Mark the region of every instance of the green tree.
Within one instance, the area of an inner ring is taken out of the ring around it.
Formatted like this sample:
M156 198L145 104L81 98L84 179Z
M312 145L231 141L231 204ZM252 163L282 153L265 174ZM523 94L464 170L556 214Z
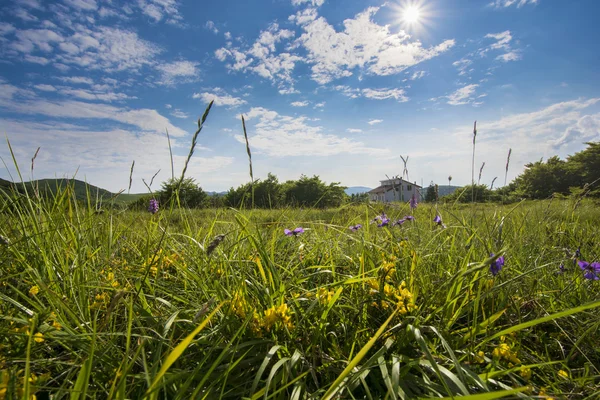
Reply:
M208 195L204 192L200 186L196 184L194 178L186 178L180 183L179 179L170 179L162 183L161 189L157 194L160 204L165 206L170 206L171 204L189 208L199 208L207 206Z
M298 181L288 181L284 183L282 190L284 201L286 205L306 207L315 207L320 208L337 207L344 203L347 196L344 191L347 187L339 186L339 183L332 183L327 185L316 175L310 178L303 174Z
M427 202L435 202L436 200L435 186L433 182L431 182L426 191L424 201Z
M571 186L579 186L590 185L591 195L596 197L600 197L600 142L587 142L588 147L584 150L568 157L566 163L573 180Z
M572 170L568 166L566 162L562 160L557 156L553 156L545 162L541 160L533 163L526 164L524 172L514 180L517 186L516 193L522 197L534 199L542 199L550 197L553 193L559 193L565 195L569 193L570 186L578 186L579 182Z

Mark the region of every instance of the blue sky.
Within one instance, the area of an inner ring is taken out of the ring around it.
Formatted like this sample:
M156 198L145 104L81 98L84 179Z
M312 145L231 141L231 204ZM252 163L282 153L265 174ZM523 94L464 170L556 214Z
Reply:
M187 173L207 190L224 190L250 180L239 115L246 117L256 179L273 172L282 180L298 178L302 173L349 186L376 186L385 176L402 175L401 156L408 157L409 180L427 185L430 181L462 185L471 183L472 122L478 120L476 169L485 162L481 183L503 183L507 152L512 148L509 181L522 171L526 163L557 154L563 157L585 148L584 142L600 138L600 54L597 50L599 1L589 0L223 0L214 2L187 0L13 0L0 10L0 133L8 135L25 179L73 176L113 191L128 189L130 164L135 160L132 193L145 191L144 184L159 170L155 183L171 177L166 128L171 134L176 174L181 170L198 119L210 100L216 100ZM7 144L2 144L0 155L8 167L0 170L0 177L17 179ZM39 146L40 150L31 173L31 159Z

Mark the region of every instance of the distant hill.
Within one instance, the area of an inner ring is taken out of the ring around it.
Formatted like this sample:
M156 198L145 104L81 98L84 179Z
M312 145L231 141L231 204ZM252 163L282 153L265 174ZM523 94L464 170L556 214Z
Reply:
M23 192L23 184L30 193L36 188L41 193L50 193L55 194L58 190L62 190L68 185L73 188L75 195L78 200L86 200L89 192L90 199L106 201L113 199L119 202L129 203L149 194L128 194L122 193L118 195L109 191L79 180L73 179L44 179L21 183L14 183L0 178L0 188L6 191L15 190Z
M463 188L460 186L455 186L445 185L441 184L443 185L438 185L438 193L439 197L443 197L449 195L453 193L457 190Z
M218 196L216 197L225 196L227 193L227 191L216 192L214 191L207 191L206 193L210 196Z
M345 193L348 195L364 193L368 192L373 189L372 188L361 186L356 186L352 187L349 187L345 189Z

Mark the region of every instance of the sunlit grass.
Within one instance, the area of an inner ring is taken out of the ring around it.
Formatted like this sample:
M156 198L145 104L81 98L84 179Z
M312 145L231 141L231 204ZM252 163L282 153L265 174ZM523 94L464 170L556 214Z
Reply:
M325 210L204 210L162 209L156 214L116 209L98 215L92 201L82 206L67 190L50 201L28 197L2 206L0 234L9 241L0 245L0 371L0 396L19 399L25 393L63 398L79 393L98 398L337 398L409 398L510 392L522 395L585 396L598 391L600 282L586 279L572 257L578 247L584 260L597 261L600 253L596 235L600 210L591 200L580 203L565 201L473 206L420 204L411 220L398 227L378 227L370 221L384 210L392 222L410 213L409 205L364 205ZM505 265L495 278L490 272L491 253L505 258ZM305 233L287 237L283 230L303 226ZM445 229L432 221L439 212L446 225ZM354 232L348 228L357 224L364 226ZM225 235L222 241L212 241L219 234Z

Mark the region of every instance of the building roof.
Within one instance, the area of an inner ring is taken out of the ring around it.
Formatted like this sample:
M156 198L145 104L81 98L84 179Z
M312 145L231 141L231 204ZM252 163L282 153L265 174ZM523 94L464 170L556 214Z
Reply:
M394 186L390 185L382 185L368 192L370 194L375 194L384 193L390 190L394 190L393 189Z

